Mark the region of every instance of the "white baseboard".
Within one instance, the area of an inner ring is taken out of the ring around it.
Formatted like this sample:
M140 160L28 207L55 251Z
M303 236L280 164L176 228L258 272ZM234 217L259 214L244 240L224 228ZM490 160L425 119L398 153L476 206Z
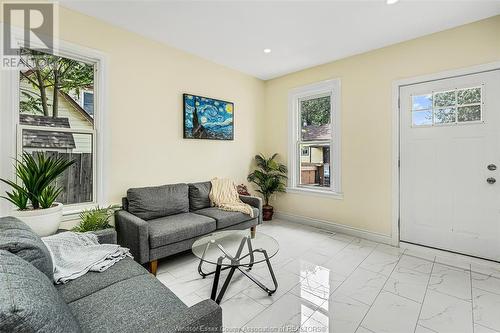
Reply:
M397 246L394 242L391 236L374 232L364 230L345 225L339 224L334 222L306 217L288 213L280 212L275 212L275 216L277 219L281 219L296 223L310 226L329 231L342 233L353 236L373 241L390 245Z

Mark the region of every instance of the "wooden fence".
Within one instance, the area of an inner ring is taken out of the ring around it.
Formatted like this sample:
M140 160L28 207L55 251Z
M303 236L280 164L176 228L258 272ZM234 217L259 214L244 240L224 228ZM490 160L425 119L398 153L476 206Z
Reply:
M51 151L46 151L45 154L56 157L62 157L69 160L75 160L75 163L68 169L56 180L55 185L58 187L64 188L56 201L66 204L93 202L93 176L92 153L66 153Z

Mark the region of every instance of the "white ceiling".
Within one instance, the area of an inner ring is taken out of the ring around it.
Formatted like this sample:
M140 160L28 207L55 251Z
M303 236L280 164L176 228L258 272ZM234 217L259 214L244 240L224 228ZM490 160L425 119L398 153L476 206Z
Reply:
M402 0L394 5L387 5L386 0L312 1L128 1L61 0L65 6L185 51L263 79L268 79L313 66L447 29L492 16L500 14L500 0L438 1L414 0ZM271 54L264 54L263 48L272 48Z

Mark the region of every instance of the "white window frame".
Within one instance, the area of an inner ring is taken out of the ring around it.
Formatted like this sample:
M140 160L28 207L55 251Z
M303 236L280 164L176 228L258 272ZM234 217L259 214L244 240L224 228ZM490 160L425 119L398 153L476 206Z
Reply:
M289 93L288 150L288 183L287 192L292 193L322 195L339 199L343 198L341 183L341 135L340 130L341 102L341 83L340 79L332 79L292 89ZM313 187L305 185L300 185L300 159L301 155L300 144L300 101L309 97L319 96L320 95L327 95L331 96L331 123L332 137L330 141L330 187Z
M93 201L88 203L64 205L63 213L65 221L74 219L77 214L83 210L98 206L106 206L108 191L107 187L109 156L109 131L107 111L107 91L106 73L107 55L102 52L60 40L54 40L54 55L70 58L87 63L94 64L94 130L59 128L46 128L52 131L69 131L73 133L92 134L93 138ZM19 70L3 70L1 80L0 98L2 110L0 114L0 136L1 140L0 147L0 177L10 179L14 178L15 170L11 158L17 155L22 145L22 129L30 129L43 130L43 128L23 125L19 125ZM4 200L0 201L0 216L8 215L16 207ZM24 30L14 28L13 38L19 46L24 45ZM0 190L2 194L10 188L0 183ZM31 41L30 47L43 46Z

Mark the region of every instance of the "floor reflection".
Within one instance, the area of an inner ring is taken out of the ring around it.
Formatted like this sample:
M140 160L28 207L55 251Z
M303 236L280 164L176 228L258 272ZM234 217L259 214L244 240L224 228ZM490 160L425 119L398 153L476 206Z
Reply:
M328 314L329 308L329 302L328 302L331 292L330 280L332 272L327 268L320 266L316 266L312 271L309 269L305 270L301 270L300 275L302 278L300 285L300 296L304 306L308 309L302 312L303 314L309 314L311 309L316 310L311 317L305 319L301 322L305 324L301 327L303 331L327 331L329 324L329 318Z

